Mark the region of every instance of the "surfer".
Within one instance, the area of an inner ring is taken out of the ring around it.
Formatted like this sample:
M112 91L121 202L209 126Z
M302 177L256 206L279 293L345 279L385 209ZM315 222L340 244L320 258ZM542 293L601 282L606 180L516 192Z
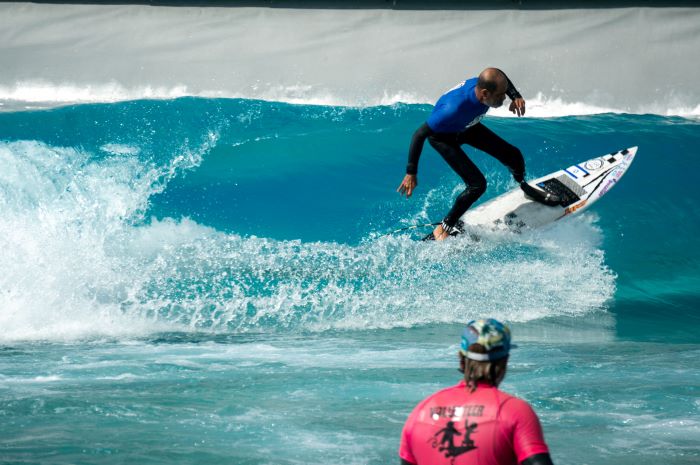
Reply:
M459 352L460 370L465 378L452 387L438 391L418 404L408 418L402 432L399 454L402 465L455 465L473 463L488 465L552 465L547 444L545 443L539 419L529 404L523 400L505 393L497 388L505 376L511 344L510 329L495 319L484 319L469 322L463 333ZM463 438L461 442L455 442L459 437Z
M452 208L427 239L441 240L460 232L459 219L466 211L486 190L486 178L461 148L464 143L485 152L494 157L507 167L528 197L545 205L557 205L561 201L556 196L537 190L524 181L525 171L524 159L519 149L505 141L482 124L481 120L489 108L501 107L507 95L511 100L509 110L519 116L525 115L525 101L505 73L496 68L487 68L477 77L469 79L447 92L439 99L427 121L415 131L410 145L406 174L397 191L409 198L418 184L417 179L418 162L426 139L464 181L467 187L456 199Z

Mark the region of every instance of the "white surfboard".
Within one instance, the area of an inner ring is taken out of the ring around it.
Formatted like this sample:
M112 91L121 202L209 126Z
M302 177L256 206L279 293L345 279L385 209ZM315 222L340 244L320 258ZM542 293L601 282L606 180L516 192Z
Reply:
M533 186L550 193L558 195L562 200L562 206L547 206L528 199L520 188L516 188L466 212L461 218L467 228L473 227L518 232L541 227L574 213L583 211L595 203L615 185L625 173L631 164L637 152L637 146L584 161L529 182Z

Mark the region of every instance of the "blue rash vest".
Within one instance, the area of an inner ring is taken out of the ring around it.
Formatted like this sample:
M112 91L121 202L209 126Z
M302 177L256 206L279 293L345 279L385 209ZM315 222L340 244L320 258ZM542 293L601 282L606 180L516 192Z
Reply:
M427 121L428 126L436 133L457 133L479 122L490 108L478 100L475 94L475 88L479 79L475 77L467 80L461 85L452 89L440 97Z

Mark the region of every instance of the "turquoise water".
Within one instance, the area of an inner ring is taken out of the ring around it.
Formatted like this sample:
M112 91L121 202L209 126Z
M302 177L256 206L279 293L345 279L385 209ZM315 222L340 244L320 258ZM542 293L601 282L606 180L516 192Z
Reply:
M400 429L408 413L422 397L457 380L456 353L461 323L478 316L493 316L510 322L517 343L503 388L532 402L541 417L555 463L628 464L648 463L689 464L700 461L700 315L700 252L697 246L700 218L695 177L699 169L700 121L650 115L607 114L556 118L486 118L485 124L523 150L531 178L589 158L636 145L640 152L622 182L590 210L539 232L426 244L413 240L426 232L382 236L395 228L440 219L460 189L458 179L427 145L421 162L418 192L408 201L394 192L402 178L411 133L429 115L430 105L407 105L361 108L297 105L248 100L186 98L169 101L139 101L0 113L0 267L0 460L4 463L196 463L277 464L340 463L373 464L396 462ZM506 170L483 153L471 152L490 182L484 201L515 186Z

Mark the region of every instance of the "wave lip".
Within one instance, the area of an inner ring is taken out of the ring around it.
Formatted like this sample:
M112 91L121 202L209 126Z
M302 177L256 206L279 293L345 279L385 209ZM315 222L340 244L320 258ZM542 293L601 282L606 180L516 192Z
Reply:
M47 108L66 105L96 103L111 103L123 101L146 99L172 99L191 95L186 86L180 85L171 87L155 86L142 86L134 88L127 88L116 82L90 85L80 85L68 83L55 84L47 81L18 82L12 87L0 86L0 109L15 110L26 108Z
M399 104L431 105L435 102L431 98L412 92L398 91L394 92L382 91L378 93L368 92L365 97L342 97L329 90L306 85L283 86L257 83L239 91L219 90L194 91L184 84L167 87L146 85L128 88L116 82L90 85L82 85L66 83L56 84L44 81L17 83L13 88L0 86L0 110L11 111L78 104L107 103L136 100L167 100L185 97L241 99L259 100L304 105L355 107L365 107L386 106ZM690 118L700 118L700 103L694 104L674 96L657 103L641 103L635 107L620 108L584 102L568 101L560 96L551 97L541 92L527 98L527 116L537 118L593 115L606 113L627 114L653 114L663 116L678 116ZM503 117L514 117L505 104L502 108L490 111L490 116Z

